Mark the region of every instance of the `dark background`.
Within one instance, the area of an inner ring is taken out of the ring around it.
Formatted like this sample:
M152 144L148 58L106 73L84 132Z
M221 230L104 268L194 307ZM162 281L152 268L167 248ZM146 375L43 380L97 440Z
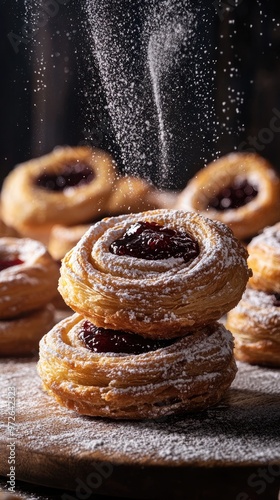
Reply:
M0 184L9 171L18 163L50 151L57 145L68 144L73 145L89 142L112 152L122 170L122 160L110 119L104 107L106 100L103 92L98 70L93 61L88 65L90 55L86 42L88 35L87 19L81 7L84 2L61 1L57 15L47 17L49 21L30 37L24 37L22 31L26 21L26 9L23 1L9 0L0 0L0 117ZM221 123L217 140L213 141L214 128L210 124L206 132L206 147L203 154L205 161L210 161L215 155L229 152L236 148L244 150L252 149L266 157L279 169L280 132L271 132L271 121L279 109L278 125L280 121L280 62L279 58L280 32L280 2L276 0L239 0L236 7L233 0L223 2L199 2L209 11L209 27L207 32L210 53L215 49L217 58L215 79L213 88L216 114ZM199 140L193 145L191 161L186 154L178 163L177 172L169 185L178 190L203 164L201 156L202 145ZM85 93L90 84L90 93L94 87L99 90L92 98L91 118L85 110L88 97ZM186 120L183 132L186 136L194 132L193 125ZM235 73L229 72L229 61L236 69ZM235 99L239 92L244 98L237 103ZM114 18L114 1L109 8ZM128 8L129 2L123 0L123 8ZM227 103L226 113L223 112L223 102ZM252 147L250 136L257 139ZM119 9L122 2L118 2Z

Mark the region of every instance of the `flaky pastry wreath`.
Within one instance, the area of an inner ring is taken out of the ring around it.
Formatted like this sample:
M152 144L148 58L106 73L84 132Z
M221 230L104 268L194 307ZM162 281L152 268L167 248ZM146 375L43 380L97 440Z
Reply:
M0 239L0 320L14 318L24 313L38 309L44 306L54 298L57 292L57 287L59 275L59 268L42 243L28 238L16 238L6 237Z
M181 209L197 211L210 218L218 220L228 225L238 239L245 239L255 235L266 226L273 224L280 220L280 180L270 163L255 153L231 153L209 164L197 173L195 177L189 181L186 187L179 195L175 207Z
M10 357L30 355L38 353L39 341L55 324L55 310L51 303L39 309L22 315L13 319L0 320L0 357L12 356Z
M40 342L40 356L38 368L44 387L60 404L85 415L108 417L118 419L131 419L156 418L184 411L200 410L218 402L234 378L236 371L236 367L233 355L233 343L231 334L220 324L215 323L196 331L191 332L183 338L174 340L170 345L139 354L96 353L87 348L80 337L85 321L80 315L75 314L54 327Z
M278 223L273 226L265 228L262 233L252 239L247 248L249 253L248 262L254 273L250 279L249 284L252 288L270 293L280 293L280 223Z
M233 310L228 313L226 327L231 331L235 338L235 356L239 360L254 364L273 366L280 366L280 294L268 294L264 292L248 288L239 303Z
M17 229L22 235L37 238L46 243L50 229L55 224L75 225L89 221L96 217L100 217L104 211L104 206L108 199L115 181L115 165L110 155L102 150L85 147L57 147L49 154L18 165L6 178L2 187L2 215L5 223Z
M241 297L250 274L246 263L247 252L240 242L233 237L230 229L223 224L206 218L198 214L181 211L163 209L136 214L107 218L97 223L88 230L77 245L68 252L62 262L59 290L67 305L100 327L130 331L155 338L171 338L218 319L237 304ZM139 221L148 226L148 243L151 247L168 243L169 233L178 235L179 246L182 238L189 238L189 243L198 249L186 263L185 256L162 258L158 260L149 260L128 255L116 255L111 252L112 243L120 240L126 232L136 231L136 245ZM159 226L159 232L149 240L149 227Z

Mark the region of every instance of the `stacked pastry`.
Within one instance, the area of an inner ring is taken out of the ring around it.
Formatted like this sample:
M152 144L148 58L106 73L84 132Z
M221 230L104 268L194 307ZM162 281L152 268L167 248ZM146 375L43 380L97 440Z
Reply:
M39 340L54 324L54 309L50 302L56 294L59 275L58 266L49 254L43 244L27 238L20 239L11 237L2 237L0 243L0 356L14 356L32 354L34 350L38 350Z
M180 193L176 202L176 208L197 211L210 218L221 221L229 226L236 237L242 240L246 240L254 236L265 227L280 221L280 181L279 177L270 163L255 153L230 153L207 165L204 169L200 170L194 178L190 180L184 190Z
M86 415L131 419L154 418L186 411L200 410L218 402L235 377L236 366L233 354L233 341L231 333L217 320L238 303L244 291L250 272L247 266L247 252L228 227L197 214L163 209L102 219L89 229L74 248L67 253L62 263L59 290L65 301L76 313L57 324L41 341L38 368L44 387L60 404Z
M252 239L248 247L249 257L248 262L252 269L254 275L249 279L248 287L236 308L229 312L227 320L227 326L235 337L235 354L237 359L254 364L273 366L280 366L280 222L267 228L259 235Z

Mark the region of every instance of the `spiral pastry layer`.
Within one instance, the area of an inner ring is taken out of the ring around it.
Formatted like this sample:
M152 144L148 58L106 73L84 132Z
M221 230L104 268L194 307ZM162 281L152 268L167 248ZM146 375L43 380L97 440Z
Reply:
M40 342L40 356L38 368L44 387L60 404L85 415L108 417L118 419L132 419L155 418L185 411L192 411L205 408L218 402L235 377L236 367L233 355L233 343L231 334L220 324L216 323L188 334L167 347L136 355L91 352L84 346L78 335L84 321L80 315L75 314L56 325Z
M156 338L170 338L185 334L186 330L196 328L218 319L237 304L241 297L250 274L246 261L247 251L233 236L231 231L227 226L194 213L164 209L104 219L90 228L72 250L68 252L62 262L59 290L66 303L74 310L100 327L129 331ZM110 251L111 243L121 237L127 228L140 221L154 222L175 230L185 230L199 245L199 255L186 263L183 258L170 258L158 260L149 260L127 256L113 255Z

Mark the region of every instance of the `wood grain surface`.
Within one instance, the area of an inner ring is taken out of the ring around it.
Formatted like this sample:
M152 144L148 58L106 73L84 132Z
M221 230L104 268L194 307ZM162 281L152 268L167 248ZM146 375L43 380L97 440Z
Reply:
M5 476L10 472L8 463L11 444L15 442L16 454L16 478L31 483L75 491L73 498L83 498L76 493L79 485L95 493L136 498L167 498L171 494L176 498L186 498L186 488L192 492L198 485L216 489L227 482L235 485L237 499L239 493L251 495L243 498L249 500L263 481L267 487L275 486L280 477L280 443L279 432L280 410L279 399L280 383L280 371L256 367L240 363L237 378L220 405L201 413L149 421L136 422L112 421L79 416L75 413L62 408L41 390L41 383L36 370L36 359L0 360L1 421L0 452L0 475ZM15 429L8 425L10 410L9 401L10 387L15 389ZM261 469L266 470L268 480L257 478ZM247 483L255 475L255 487Z

